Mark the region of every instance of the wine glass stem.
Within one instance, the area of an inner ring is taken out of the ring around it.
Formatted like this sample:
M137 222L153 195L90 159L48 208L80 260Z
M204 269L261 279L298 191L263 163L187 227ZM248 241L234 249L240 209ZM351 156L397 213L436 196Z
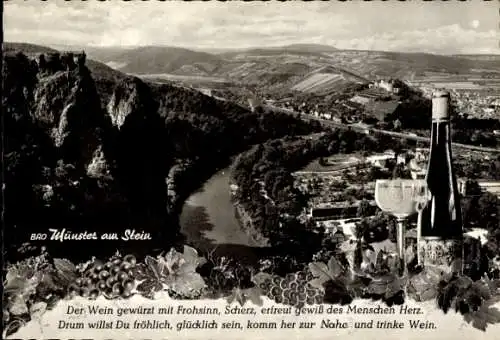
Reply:
M405 222L406 218L398 217L397 222L397 238L398 254L400 266L399 267L400 275L403 276L406 274L406 264L405 253L406 249L405 226Z

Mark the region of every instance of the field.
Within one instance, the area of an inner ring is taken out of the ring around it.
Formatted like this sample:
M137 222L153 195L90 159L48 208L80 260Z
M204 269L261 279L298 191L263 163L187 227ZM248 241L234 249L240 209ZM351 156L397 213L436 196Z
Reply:
M192 75L182 75L168 74L162 73L164 74L146 74L136 75L145 78L153 78L169 80L174 81L204 81L219 82L223 82L227 81L226 79L219 77L204 76Z
M340 74L320 73L316 73L311 76L306 78L294 86L293 85L292 90L309 93L313 92L319 92L327 90L332 90L333 88L344 87L348 81Z
M391 101L387 101L371 102L365 105L366 111L366 112L371 114L375 116L378 120L383 120L385 116L392 113L396 110L399 105L398 101L393 100Z
M186 75L164 74L141 74L136 76L148 81L167 82L174 82L181 83L194 86L196 85L225 84L231 83L226 79L220 77L216 77L199 75Z
M354 154L350 154L348 155L337 155L329 157L325 160L327 165L321 165L318 159L310 163L304 168L300 171L307 172L326 172L337 171L353 166L357 164L362 164L362 159L358 157Z
M443 88L451 90L465 90L499 92L500 90L500 74L494 70L488 70L488 74L485 74L486 70L474 70L478 73L473 72L459 75L454 75L438 73L430 73L423 76L412 78L409 83L416 86L430 86L436 88Z

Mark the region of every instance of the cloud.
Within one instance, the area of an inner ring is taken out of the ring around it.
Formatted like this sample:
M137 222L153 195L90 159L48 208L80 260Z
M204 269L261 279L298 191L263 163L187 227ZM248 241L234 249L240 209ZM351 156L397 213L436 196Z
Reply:
M4 21L4 36L7 41L23 41L47 45L64 44L111 46L170 45L196 48L260 47L297 43L315 43L332 44L340 48L346 48L409 51L424 51L440 53L466 53L483 52L498 53L496 33L497 24L496 11L491 11L491 5L470 5L466 9L462 6L438 3L394 3L389 6L383 3L337 2L183 2L115 2L111 1L96 3L77 1L31 2L5 2ZM481 18L481 26L472 29L470 25L475 18Z
M431 29L427 29L407 31L402 31L398 33L388 33L380 34L369 37L341 40L337 41L336 46L340 48L351 49L358 49L418 52L447 53L496 53L500 52L498 48L498 35L494 30L486 31L477 31L473 29L467 29L456 24Z

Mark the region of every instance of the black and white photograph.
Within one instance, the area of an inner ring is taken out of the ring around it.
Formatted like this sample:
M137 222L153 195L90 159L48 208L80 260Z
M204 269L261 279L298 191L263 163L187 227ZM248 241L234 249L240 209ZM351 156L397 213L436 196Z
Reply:
M500 2L494 1L70 1L7 0L3 4L2 83L2 177L3 339L313 339L500 339Z

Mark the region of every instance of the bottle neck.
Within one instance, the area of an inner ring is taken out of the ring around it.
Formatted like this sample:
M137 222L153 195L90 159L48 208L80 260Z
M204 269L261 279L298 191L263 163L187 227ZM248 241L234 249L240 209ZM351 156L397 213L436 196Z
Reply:
M451 138L450 123L449 119L432 119L431 136L431 150L435 145L446 146L444 145L451 147Z

